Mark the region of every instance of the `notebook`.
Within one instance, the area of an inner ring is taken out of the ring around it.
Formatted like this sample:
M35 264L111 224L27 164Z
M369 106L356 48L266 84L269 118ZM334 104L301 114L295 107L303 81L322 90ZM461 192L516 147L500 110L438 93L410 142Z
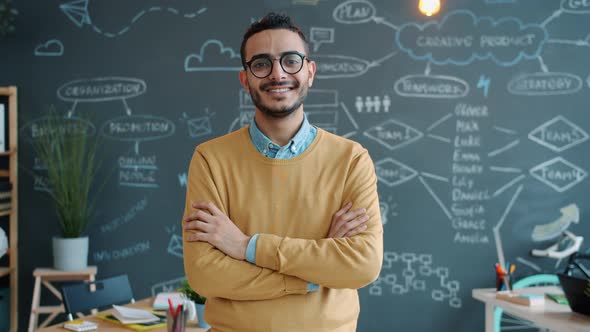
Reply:
M99 327L96 323L88 321L82 320L72 320L74 321L69 321L64 324L64 328L69 330L76 331L88 331L95 330Z
M582 279L577 277L565 275L560 273L558 276L562 287L570 307L572 311L587 315L590 315L590 295L585 291L590 287L588 279Z

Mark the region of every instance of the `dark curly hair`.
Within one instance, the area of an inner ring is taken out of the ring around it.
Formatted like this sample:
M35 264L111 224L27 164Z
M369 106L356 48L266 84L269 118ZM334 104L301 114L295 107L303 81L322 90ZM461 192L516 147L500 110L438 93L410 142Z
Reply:
M258 21L253 23L248 29L244 35L240 50L241 59L244 69L246 69L245 46L248 39L253 35L264 30L277 29L284 29L289 30L298 34L304 43L305 51L309 57L309 47L307 39L305 35L298 26L294 24L290 17L286 15L273 12L272 11Z

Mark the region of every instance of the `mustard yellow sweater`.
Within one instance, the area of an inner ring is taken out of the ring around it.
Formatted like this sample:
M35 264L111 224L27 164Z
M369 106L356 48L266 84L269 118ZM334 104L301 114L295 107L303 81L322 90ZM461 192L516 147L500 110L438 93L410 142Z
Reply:
M211 201L218 207L247 235L259 234L256 251L256 265L231 258L206 242L188 242L184 239L184 263L186 275L192 287L199 293L207 297L205 319L215 332L316 332L355 332L359 310L358 289L372 282L378 277L382 263L383 239L374 167L366 149L359 144L319 129L316 138L305 152L293 159L273 159L262 156L253 146L246 127L202 144L196 148L190 164L187 188L185 215L192 212L191 202ZM367 230L350 238L326 239L333 214L349 201L353 202L353 208L366 207L370 218ZM307 293L307 281L321 285L317 291Z

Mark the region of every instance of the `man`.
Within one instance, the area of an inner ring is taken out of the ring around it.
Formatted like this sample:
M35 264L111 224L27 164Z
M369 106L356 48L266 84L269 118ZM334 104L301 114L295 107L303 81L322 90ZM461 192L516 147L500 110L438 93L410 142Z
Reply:
M285 16L271 13L252 25L243 38L241 51L244 70L240 72L240 82L255 104L255 117L250 126L199 145L195 150L189 169L183 233L185 271L190 284L197 292L207 297L205 319L215 332L319 331L340 332L355 332L359 311L358 289L374 281L379 275L382 259L382 229L374 168L367 151L358 144L310 125L303 111L303 101L313 82L316 66L308 57L309 51L305 35Z

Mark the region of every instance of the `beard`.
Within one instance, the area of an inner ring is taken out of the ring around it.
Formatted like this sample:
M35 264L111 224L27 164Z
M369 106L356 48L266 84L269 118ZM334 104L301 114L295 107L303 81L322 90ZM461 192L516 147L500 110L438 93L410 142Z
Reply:
M261 85L258 90L250 89L250 96L255 106L264 114L273 118L283 118L288 116L300 107L307 96L308 88L307 84L299 84L298 82L294 82L293 89L298 91L298 98L290 105L281 107L277 106L265 105L260 94L260 90L265 90L271 87L278 87L291 84L291 82L283 82L279 83L269 83Z

